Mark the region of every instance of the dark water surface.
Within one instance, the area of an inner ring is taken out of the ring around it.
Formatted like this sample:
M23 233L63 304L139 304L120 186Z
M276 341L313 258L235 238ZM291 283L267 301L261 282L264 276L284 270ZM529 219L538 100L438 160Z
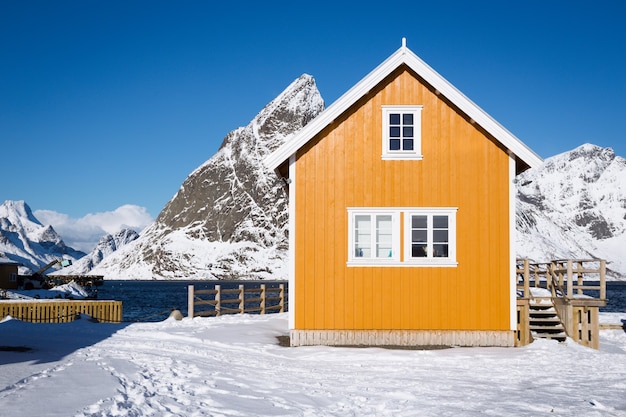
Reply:
M99 287L98 298L102 300L107 299L123 301L123 321L161 321L168 317L172 309L178 309L187 317L187 297L189 285L194 285L195 289L213 289L216 284L221 285L223 289L228 288L237 288L241 283L248 288L257 288L264 283L268 286L276 286L281 283L285 283L285 291L287 291L286 281L140 281L106 280L103 286ZM626 312L626 282L608 282L607 287L607 297L609 301L606 307L601 307L600 312Z

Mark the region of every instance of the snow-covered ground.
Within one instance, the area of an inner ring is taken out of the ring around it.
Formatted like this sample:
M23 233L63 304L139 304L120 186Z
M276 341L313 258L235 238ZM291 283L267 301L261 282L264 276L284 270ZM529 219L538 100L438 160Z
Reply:
M379 348L280 347L276 337L288 334L288 314L242 315L176 320L172 318L157 323L109 324L93 323L86 317L67 324L32 324L10 319L0 324L0 415L7 416L421 416L549 416L626 416L626 332L619 330L601 330L601 349L597 351L580 346L569 340L564 344L541 340L522 348L455 348L439 350L395 350ZM626 318L626 313L602 313L602 321L618 323Z

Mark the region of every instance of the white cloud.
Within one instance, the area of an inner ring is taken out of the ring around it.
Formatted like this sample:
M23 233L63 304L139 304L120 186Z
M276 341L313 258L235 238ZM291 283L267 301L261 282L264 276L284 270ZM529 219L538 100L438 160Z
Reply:
M112 211L86 214L83 218L73 218L65 214L47 210L35 210L34 215L43 225L51 225L63 239L66 245L84 252L90 252L95 246L101 237L107 234L114 234L125 228L129 228L139 232L154 221L152 217L144 207L133 205L123 205Z

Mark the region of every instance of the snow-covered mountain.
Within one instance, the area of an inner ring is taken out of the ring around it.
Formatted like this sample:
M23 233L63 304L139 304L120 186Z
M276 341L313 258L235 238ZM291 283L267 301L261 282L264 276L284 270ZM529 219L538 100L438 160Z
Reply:
M517 241L518 255L540 261L573 258L583 259L600 258L608 260L607 275L616 279L626 279L626 159L615 155L612 149L585 144L575 149L546 159L542 166L522 173L517 179Z
M37 270L55 259L69 259L74 261L84 256L83 252L74 249L65 245L62 239L50 225L42 225L32 212L29 206L23 201L6 200L0 207L0 257L23 264L19 267L20 274L27 274Z
M50 275L58 274L63 275L76 275L87 274L101 262L105 258L129 243L139 238L139 234L135 231L131 229L125 228L113 235L109 234L102 237L92 251L76 261L70 266L54 272Z
M287 140L323 110L324 104L313 78L305 74L297 79L263 109L247 126L236 129L227 135L217 153L189 175L178 191L161 212L153 225L149 226L138 239L105 258L91 273L104 275L108 279L240 279L286 278L285 263L287 244L287 197L281 180L263 165L262 159Z

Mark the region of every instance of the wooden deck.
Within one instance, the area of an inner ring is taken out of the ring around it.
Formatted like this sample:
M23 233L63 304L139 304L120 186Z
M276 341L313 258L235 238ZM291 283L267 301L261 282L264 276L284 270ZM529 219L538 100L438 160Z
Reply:
M550 262L534 263L526 259L520 259L517 265L517 329L516 346L528 344L536 337L552 338L560 340L565 337L557 331L561 328L565 334L580 344L599 349L599 307L606 305L606 261L594 259L578 260L554 260ZM549 308L553 309L558 320L558 324L547 317ZM544 318L537 311L542 309L546 311Z

